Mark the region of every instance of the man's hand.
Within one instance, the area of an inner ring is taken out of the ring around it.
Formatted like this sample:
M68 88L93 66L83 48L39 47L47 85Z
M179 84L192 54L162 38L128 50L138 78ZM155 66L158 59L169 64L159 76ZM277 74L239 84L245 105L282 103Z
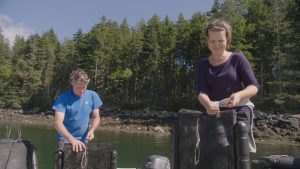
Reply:
M75 139L74 139L70 140L70 141L72 145L72 150L76 152L83 151L86 147L84 143L79 140Z
M89 131L87 134L87 137L86 137L88 141L90 141L94 139L95 138L94 133L93 131Z

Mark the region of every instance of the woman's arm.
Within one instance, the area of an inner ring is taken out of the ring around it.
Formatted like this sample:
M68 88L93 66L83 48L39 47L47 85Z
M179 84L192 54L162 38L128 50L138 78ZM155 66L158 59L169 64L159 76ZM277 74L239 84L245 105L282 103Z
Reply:
M199 101L206 110L206 112L210 115L215 115L219 113L220 113L220 111L219 106L215 104L215 103L210 100L207 94L203 93L200 92L198 96L198 99Z
M238 92L234 93L230 96L228 100L227 107L229 107L229 108L237 106L240 102L242 100L248 99L257 94L258 90L257 86L253 85L250 85L248 86L242 90Z

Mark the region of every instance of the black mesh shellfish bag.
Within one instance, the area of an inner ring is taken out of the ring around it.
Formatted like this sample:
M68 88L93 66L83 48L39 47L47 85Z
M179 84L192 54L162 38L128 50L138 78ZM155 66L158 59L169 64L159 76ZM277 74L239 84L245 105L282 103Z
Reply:
M234 151L233 147L234 141L234 132L233 127L235 123L236 115L236 111L229 111L222 113L222 115L218 117L214 116L210 116L205 113L199 111L187 110L183 109L179 111L177 121L175 122L173 134L173 151L174 169L187 169L185 168L194 169L232 169L234 166Z
M55 161L54 168L57 169L112 169L116 169L117 163L116 165L117 156L116 158L117 155L115 150L113 150L112 146L108 144L94 143L88 143L86 151L76 152L72 151L72 146L71 144L67 144L65 143L64 145L59 147L57 151L55 153Z

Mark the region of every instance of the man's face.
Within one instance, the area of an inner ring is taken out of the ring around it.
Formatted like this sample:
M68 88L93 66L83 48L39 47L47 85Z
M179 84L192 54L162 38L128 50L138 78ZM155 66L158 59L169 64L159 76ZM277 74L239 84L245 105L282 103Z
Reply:
M72 87L73 91L76 96L81 96L79 97L83 96L85 91L86 91L88 83L80 82L72 81Z

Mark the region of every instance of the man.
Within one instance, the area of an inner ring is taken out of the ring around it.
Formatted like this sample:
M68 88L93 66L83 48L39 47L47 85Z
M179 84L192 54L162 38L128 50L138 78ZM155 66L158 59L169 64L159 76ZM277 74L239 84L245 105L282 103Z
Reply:
M70 82L72 86L72 89L60 95L59 95L52 108L55 112L55 118L54 127L58 132L56 137L59 144L64 143L72 143L72 150L77 152L81 151L85 149L85 143L86 143L94 138L94 131L98 126L100 122L99 107L103 104L100 98L97 93L91 90L87 90L87 87L90 80L87 74L81 69L77 69L72 72L70 76ZM92 120L89 127L90 114L91 114Z

